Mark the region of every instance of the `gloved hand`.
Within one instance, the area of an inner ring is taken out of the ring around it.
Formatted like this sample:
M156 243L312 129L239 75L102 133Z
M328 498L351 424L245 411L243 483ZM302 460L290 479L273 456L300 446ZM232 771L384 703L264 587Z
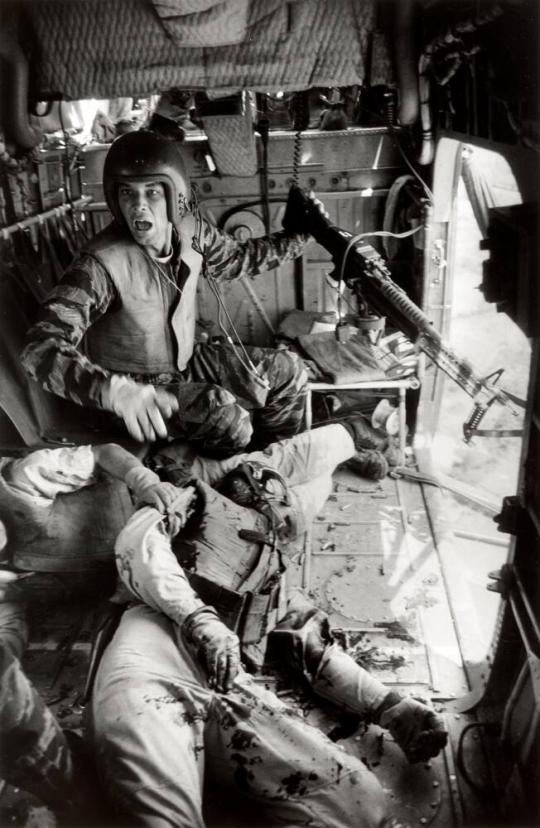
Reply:
M293 184L290 188L285 213L282 220L282 226L287 234L300 234L317 236L319 232L323 232L330 225L329 216L322 202L315 197L313 191L308 192Z
M196 496L194 487L179 488L167 482L162 482L156 473L143 466L137 466L129 471L125 476L125 483L133 494L136 507L149 506L155 509L167 518L168 533L171 537L175 536L185 524L192 510L192 505Z
M203 607L187 617L182 626L182 632L187 643L194 648L207 673L209 686L219 692L226 693L232 688L233 681L241 669L240 644L238 637L224 624L220 621L213 607Z
M127 430L132 437L139 442L152 441L166 437L168 432L166 422L178 408L178 402L175 396L163 389L157 388L151 385L137 383L129 378L113 374L102 392L102 404L105 409L113 412L123 419Z
M401 699L384 710L379 717L380 726L388 729L394 739L404 752L409 762L414 763L425 761L436 756L445 746L447 742L447 733L442 718L429 706L420 700L410 697Z

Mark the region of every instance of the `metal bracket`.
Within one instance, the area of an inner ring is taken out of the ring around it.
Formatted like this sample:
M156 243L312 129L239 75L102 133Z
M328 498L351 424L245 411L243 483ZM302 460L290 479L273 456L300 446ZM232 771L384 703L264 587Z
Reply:
M513 568L511 564L504 564L500 570L493 571L488 573L488 576L494 583L488 583L486 589L490 591L499 593L504 599L508 598L511 588L514 582Z
M498 528L499 532L516 535L523 523L523 519L526 515L526 511L517 495L503 497L502 505L500 513L493 518Z

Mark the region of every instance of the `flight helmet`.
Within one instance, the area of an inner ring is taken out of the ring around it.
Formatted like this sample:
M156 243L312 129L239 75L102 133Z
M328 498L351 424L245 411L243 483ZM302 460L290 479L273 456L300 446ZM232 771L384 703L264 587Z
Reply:
M176 225L188 209L190 187L189 178L181 152L177 144L150 130L139 130L119 136L112 144L105 159L103 174L103 185L106 202L115 219L120 223L124 223L117 196L118 186L126 181L158 181L164 184L167 204L168 219Z

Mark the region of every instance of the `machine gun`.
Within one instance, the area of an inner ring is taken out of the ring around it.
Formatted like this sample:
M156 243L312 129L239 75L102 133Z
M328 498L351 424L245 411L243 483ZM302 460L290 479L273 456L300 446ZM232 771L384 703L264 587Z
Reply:
M299 187L292 185L283 219L283 227L287 232L309 234L331 254L336 269L331 275L338 281L342 281L363 301L380 316L385 316L473 399L474 405L471 413L463 426L464 441L468 443L474 435L488 435L515 436L522 432L511 430L502 432L480 431L478 427L487 410L495 401L517 414L514 404L523 405L522 401L497 386L502 370L483 378L478 376L468 362L455 354L443 340L424 313L392 279L390 271L382 258L374 248L349 232L331 224Z

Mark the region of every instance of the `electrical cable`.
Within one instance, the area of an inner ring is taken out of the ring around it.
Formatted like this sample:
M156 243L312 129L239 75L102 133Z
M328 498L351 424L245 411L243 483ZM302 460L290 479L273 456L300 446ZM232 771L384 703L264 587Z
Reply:
M404 151L399 137L399 133L388 119L382 117L376 112L365 108L365 113L375 116L380 122L380 123L385 125L394 139L394 143L408 168L422 186L431 204L434 205L434 196L432 191L426 182L414 167Z
M362 233L352 237L347 246L341 263L340 274L338 282L338 286L340 290L344 280L344 276L346 260L352 247L360 240L363 238L374 236L383 237L406 238L411 236L423 229L423 225L420 225L407 231L400 233L394 233L390 231L371 231Z
M258 381L266 386L266 382L256 368L240 338L239 334L229 313L215 280L207 275L207 280L211 290L215 296L218 307L218 324L226 338L228 343L232 346L236 356L245 369ZM224 314L230 327L236 338L237 342L234 341L222 322L222 313ZM245 359L240 355L240 349L245 357Z
M396 140L396 146L400 154L413 175L414 175L422 186L426 194L431 205L434 205L434 194L430 188L411 163L401 146L399 140ZM395 135L395 130L390 128L391 133Z
M389 231L372 231L359 234L353 237L348 244L344 254L341 266L340 273L337 285L328 281L328 275L325 278L326 283L338 293L337 310L340 319L342 302L345 302L350 310L354 311L350 303L343 294L344 275L346 260L352 246L357 243L360 239L371 236L402 238L410 237L421 230L424 226L420 225L410 230L400 233L396 233Z
M473 728L491 728L495 727L494 723L476 721L468 724L464 727L460 734L456 751L456 765L464 780L476 794L483 797L488 796L493 796L494 792L492 787L482 786L471 778L464 764L463 753L464 739L466 734Z
M395 232L397 211L398 211L398 204L402 193L411 182L416 188L416 183L413 176L409 174L404 174L396 179L391 186L386 197L383 222L383 230ZM392 258L395 249L386 238L383 242L383 247L387 258Z
M215 280L206 273L206 280L216 300L218 309L218 326L233 349L239 361L247 371L260 383L267 385L265 380L258 371L246 350L241 340L238 332L230 316ZM192 195L190 206L196 220L197 230L197 236L194 240L194 248L203 256L203 250L201 245L203 233L203 222L200 210L196 185L192 185ZM181 294L181 290L176 284L160 267L156 261L149 257L166 280ZM225 316L237 341L234 341L224 325L223 316ZM240 355L239 346L242 350L245 359Z
M324 278L326 283L328 287L337 292L338 292L338 286L335 281L335 280L331 278L329 274L325 274ZM351 312L355 314L355 309L349 300L344 296L342 296L343 300L348 307Z
M434 203L434 196L431 189L415 168L407 156L403 148L400 140L398 131L395 128L391 121L387 119L385 123L394 140L394 143L406 165L414 176L419 182L423 188L432 206Z
M168 284L170 284L179 295L182 296L183 292L182 290L175 282L163 269L158 261L151 256L147 251L145 247L143 247L143 251L146 255L149 261L155 266L159 273Z
M207 280L211 290L215 297L218 307L218 325L235 352L238 359L245 369L257 379L257 381L265 383L264 378L260 375L240 339L239 335L229 314L218 288L215 284L213 278L207 276ZM182 297L183 291L165 271L157 260L152 258L144 248L144 251L148 259L157 270L163 279ZM223 315L225 316L233 333L237 340L237 343L232 339L223 322ZM243 352L244 358L240 355L239 348Z

